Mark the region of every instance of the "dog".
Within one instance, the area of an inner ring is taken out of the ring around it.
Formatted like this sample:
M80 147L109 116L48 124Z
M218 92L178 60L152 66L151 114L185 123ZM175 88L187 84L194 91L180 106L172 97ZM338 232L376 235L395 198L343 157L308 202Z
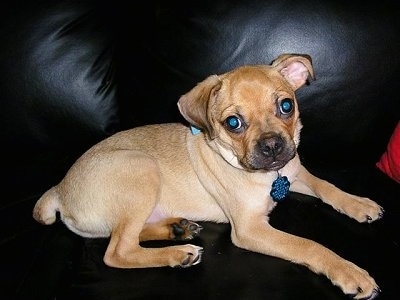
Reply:
M201 247L190 244L175 245L158 248L142 248L140 242L151 240L189 240L197 236L202 228L197 222L208 221L231 224L231 238L234 245L248 250L273 256L306 266L313 272L324 275L345 293L357 299L374 299L380 292L380 288L372 277L364 270L316 242L277 230L268 223L268 215L290 190L317 197L338 211L360 222L370 222L380 219L384 212L382 207L370 199L346 193L328 182L314 176L302 165L297 150L300 140L301 123L295 92L315 77L311 57L305 54L281 54L269 65L244 65L220 75L210 75L178 99L178 109L188 124L178 123L146 125L116 133L93 146L74 163L61 181L42 195L33 209L33 218L43 224L53 224L59 216L70 230L83 237L91 238L110 237L104 256L105 264L114 268L187 267L198 264L204 251Z

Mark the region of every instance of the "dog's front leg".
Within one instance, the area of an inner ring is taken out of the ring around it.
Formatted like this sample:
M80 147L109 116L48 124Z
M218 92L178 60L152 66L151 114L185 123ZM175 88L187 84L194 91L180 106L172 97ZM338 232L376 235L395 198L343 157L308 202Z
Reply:
M232 222L232 242L239 247L249 250L281 258L307 267L315 273L324 275L331 280L333 284L341 288L344 293L351 296L355 299L373 299L379 294L379 288L373 278L364 270L352 263L344 259L325 247L313 241L286 233L273 228L270 224L266 222L265 217L259 217L257 222L254 217L245 218L242 213L240 219Z
M330 205L338 211L345 214L350 217L355 219L359 222L371 222L381 218L384 212L383 208L373 201L367 198L354 195L344 192L332 184L313 175L303 166L301 166L296 178L297 182L295 181L292 185L291 190L297 191L315 196L319 198L324 202Z

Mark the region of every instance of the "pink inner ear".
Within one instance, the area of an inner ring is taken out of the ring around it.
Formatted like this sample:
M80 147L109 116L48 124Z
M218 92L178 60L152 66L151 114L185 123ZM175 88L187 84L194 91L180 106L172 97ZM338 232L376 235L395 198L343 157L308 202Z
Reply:
M293 62L286 67L281 70L281 73L288 82L292 85L294 89L297 89L303 85L304 85L309 75L307 68L301 63L299 62Z

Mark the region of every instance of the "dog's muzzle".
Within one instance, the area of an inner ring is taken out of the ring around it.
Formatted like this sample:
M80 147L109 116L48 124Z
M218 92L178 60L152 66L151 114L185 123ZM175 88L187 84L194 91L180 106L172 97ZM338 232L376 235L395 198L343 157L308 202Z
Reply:
M249 162L252 169L260 170L264 170L271 171L278 170L284 166L295 156L296 152L296 148L295 143L291 140L286 139L279 134L270 132L263 134L257 142L255 146Z

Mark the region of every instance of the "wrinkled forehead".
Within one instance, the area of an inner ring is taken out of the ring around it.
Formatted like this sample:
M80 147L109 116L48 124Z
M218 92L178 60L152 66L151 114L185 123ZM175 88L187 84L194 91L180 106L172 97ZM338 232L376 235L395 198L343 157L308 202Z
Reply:
M227 74L222 80L221 95L224 95L225 100L231 105L238 105L262 107L266 108L278 100L284 98L294 98L294 93L287 81L282 77L278 71L270 67L253 67L245 67L233 72Z

